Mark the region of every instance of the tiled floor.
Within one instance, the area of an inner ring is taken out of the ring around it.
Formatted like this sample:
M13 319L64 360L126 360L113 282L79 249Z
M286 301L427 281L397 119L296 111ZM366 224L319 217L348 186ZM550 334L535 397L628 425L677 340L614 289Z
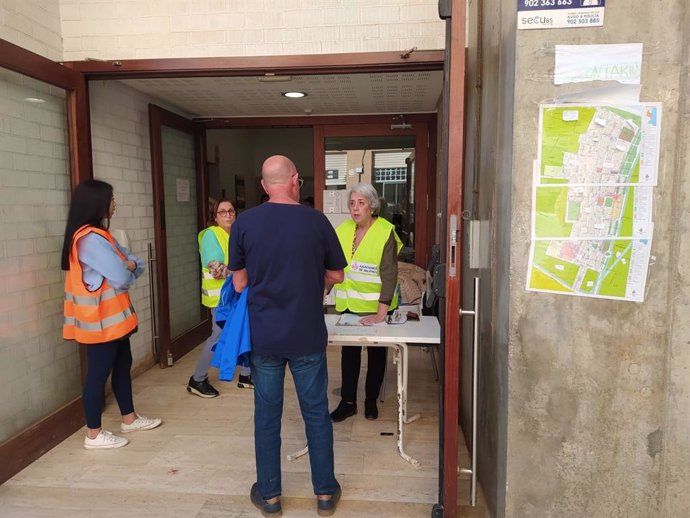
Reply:
M233 384L213 381L222 394L217 399L203 399L187 394L185 385L193 368L196 354L192 353L168 370L153 368L134 381L135 405L140 414L164 418L164 424L156 430L131 434L129 446L117 450L93 451L82 448L83 430L79 431L0 487L0 516L7 518L151 517L244 518L261 516L248 499L249 488L255 479L253 441L253 398L251 390L239 389ZM395 436L381 435L396 431L395 369L389 357L385 402L379 404L381 417L376 421L366 421L362 413L334 426L337 476L343 488L343 496L336 513L338 517L419 518L431 517L432 505L437 501L438 441L437 389L428 355L420 349L411 348L409 414L422 413L421 419L405 427L405 449L422 463L418 470L397 456ZM316 516L307 456L293 461L283 460L283 516L289 518ZM304 431L291 379L288 373L282 437L284 455L304 447ZM480 496L480 507L467 507L468 481L462 477L459 481L460 517L485 518L488 514ZM331 409L339 402L339 347L329 352ZM110 400L104 418L104 427L115 431L119 428L116 404ZM461 463L467 466L467 455L462 446Z

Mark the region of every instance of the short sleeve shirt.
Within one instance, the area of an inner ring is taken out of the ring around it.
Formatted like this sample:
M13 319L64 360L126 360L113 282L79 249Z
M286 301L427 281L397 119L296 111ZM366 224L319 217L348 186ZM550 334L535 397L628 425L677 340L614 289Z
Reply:
M223 263L224 261L224 254L217 237L211 230L205 230L201 240L200 253L202 266L207 266L209 262L216 261Z
M265 356L283 358L292 358L324 351L327 344L327 333L323 313L323 295L325 270L342 270L347 264L335 232L328 220L321 212L303 205L281 204L268 202L240 214L232 228L229 253L230 259L229 269L234 271L246 268L248 279L248 308L253 352Z

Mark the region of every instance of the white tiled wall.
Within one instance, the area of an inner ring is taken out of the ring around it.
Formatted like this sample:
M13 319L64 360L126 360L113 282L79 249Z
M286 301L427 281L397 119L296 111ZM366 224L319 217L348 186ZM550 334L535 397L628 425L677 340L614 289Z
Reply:
M0 378L3 388L0 392L0 443L80 395L80 371L78 350L75 343L62 341L62 314L64 279L60 265L69 194L65 95L63 91L0 68ZM27 102L25 98L41 98L43 103Z
M154 243L152 192L148 122L148 103L154 101L131 88L112 82L93 82L90 86L91 120L93 143L94 177L111 183L114 187L117 209L111 224L112 228L121 229L126 232L131 251L146 261L148 243ZM151 309L149 291L149 274L148 270L141 276L129 291L140 321L138 331L131 340L134 363L151 361Z
M437 0L119 0L105 2L98 0L60 0L65 60L80 60L89 57L105 59L309 54L406 50L416 46L420 49L444 49L444 22L438 18Z
M60 0L0 0L0 38L48 58L57 61L62 59L62 48L60 6Z

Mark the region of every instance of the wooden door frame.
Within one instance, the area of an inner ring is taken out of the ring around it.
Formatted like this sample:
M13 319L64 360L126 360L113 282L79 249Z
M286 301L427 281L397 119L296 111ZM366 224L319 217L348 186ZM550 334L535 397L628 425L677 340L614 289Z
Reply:
M315 208L322 210L323 200L318 194L325 188L325 161L324 138L328 136L392 136L407 135L416 137L417 161L418 166L416 196L425 203L415 203L415 223L425 220L426 226L416 226L415 249L415 263L426 269L431 245L434 241L436 228L436 173L437 118L435 112L427 114L404 114L405 120L413 128L405 129L391 129L390 124L399 122L399 115L306 116L286 117L268 117L218 118L206 119L202 121L206 129L268 129L312 128L313 134L313 157Z
M210 313L205 312L206 318L179 338L179 348L172 350L173 337L170 335L169 296L167 252L167 238L165 224L165 213L161 127L166 126L192 135L195 141L194 147L196 171L197 217L197 226L199 231L206 227L205 217L208 212L208 180L206 169L205 131L201 125L172 112L153 104L149 104L149 125L151 156L151 166L154 202L153 204L156 264L157 302L155 309L151 300L152 311L157 310L159 363L161 367L169 366L168 358L172 358L174 363L208 337L211 325ZM159 196L158 203L155 203L156 192Z
M463 198L465 109L465 85L466 55L465 42L466 0L450 0L451 16L446 20L447 46L446 76L448 85L447 96L444 100L446 107L444 124L447 128L447 150L446 227L448 234L444 243L446 268L443 341L444 345L443 366L443 419L442 442L443 453L442 470L442 510L444 518L455 518L458 514L458 466L459 416L461 331L462 275ZM457 225L454 236L450 235L452 217L456 218ZM454 277L450 276L454 268Z
M414 117L405 115L405 119L412 127L403 129L392 129L390 116L377 123L360 123L321 125L318 132L314 132L314 187L315 193L321 192L325 187L325 139L329 137L406 136L415 136L416 169L415 182L415 226L427 221L429 214L435 214L435 196L431 196L429 190L430 177L435 173L429 158L433 153L431 146L430 126L434 126L435 116L424 117L420 116ZM419 228L415 227L415 263L422 268L426 267L430 252L430 242L433 242L433 233L429 234L428 224ZM322 210L322 199L317 196L315 207Z
M93 177L88 99L88 87L84 75L7 41L0 39L0 67L63 89L66 93L66 108L68 139L69 176L72 191L82 181ZM79 395L39 421L0 444L0 485L68 437L83 425L82 397ZM86 370L85 346L79 345L81 376L83 382Z
M385 52L311 55L307 56L257 56L226 58L188 58L65 62L66 66L83 73L86 79L125 79L163 77L257 76L285 74L297 75L394 72L429 70L445 70L453 88L460 88L460 97L464 99L464 31L465 9L464 0L449 0L456 14L447 26L447 32L451 33L445 50L416 51L411 54L402 54L398 52ZM459 340L447 346L448 361L444 361L444 385L442 389L442 412L448 414L439 433L442 439L454 445L452 451L444 451L441 460L439 502L447 511L446 518L454 517L457 513L457 461L459 378ZM257 127L312 126L315 140L324 140L324 125L343 123L344 117L282 117L283 124L275 119L270 122L265 119L214 119L203 122L207 129ZM459 171L460 179L449 180L448 189L456 189L457 200L448 208L458 210L463 206L459 196L462 180L463 149L457 149L457 139L463 136L464 104L456 99L450 103L455 116L450 121L449 131L451 142L447 149L449 170ZM427 222L428 243L435 241L436 203L436 175L430 174L427 188L429 207ZM432 151L437 149L436 117L429 125L429 171L435 171L440 158ZM459 336L460 328L458 311L446 305L446 319L450 325L449 334ZM450 302L459 306L460 285L450 287ZM315 193L326 183L318 185L316 179L318 168L315 160ZM373 122L379 116L361 116L362 120L369 119ZM446 64L446 53L452 53L454 59ZM406 121L412 119L406 115Z

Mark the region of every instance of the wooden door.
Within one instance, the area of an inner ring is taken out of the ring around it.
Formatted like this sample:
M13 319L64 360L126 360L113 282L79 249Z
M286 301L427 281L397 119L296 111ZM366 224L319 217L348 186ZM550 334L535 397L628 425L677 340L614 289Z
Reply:
M152 312L156 322L160 366L169 366L209 336L211 324L210 313L200 302L200 266L197 237L198 232L206 226L208 181L206 169L205 136L203 127L185 118L154 105L149 105L155 240L155 288L152 303Z
M449 0L450 12L446 14L446 50L443 104L440 120L441 136L440 168L438 179L441 196L441 262L445 264L444 295L441 299L440 312L442 333L441 346L443 367L441 377L443 386L441 406L442 412L440 438L441 449L439 506L433 516L455 518L458 514L458 459L461 327L461 291L462 254L461 231L463 204L464 139L465 117L465 69L466 65L465 42L465 0Z

